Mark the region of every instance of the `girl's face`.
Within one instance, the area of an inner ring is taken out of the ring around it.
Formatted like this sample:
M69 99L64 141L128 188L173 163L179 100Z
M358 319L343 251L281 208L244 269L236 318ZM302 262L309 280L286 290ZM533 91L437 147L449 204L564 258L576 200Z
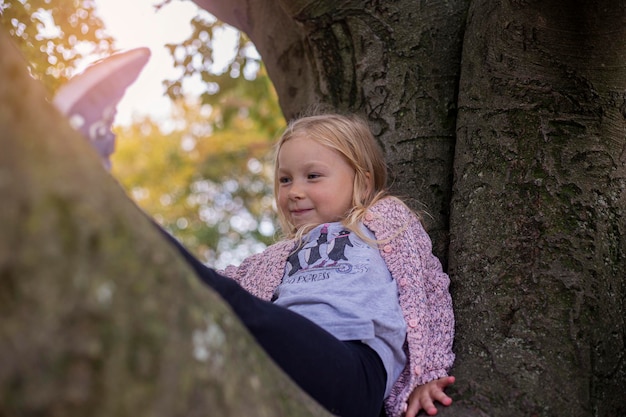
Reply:
M304 136L295 136L281 146L277 159L278 189L277 202L279 210L298 228L303 225L312 224L314 225L342 220L352 207L353 189L355 171L340 153L315 141Z

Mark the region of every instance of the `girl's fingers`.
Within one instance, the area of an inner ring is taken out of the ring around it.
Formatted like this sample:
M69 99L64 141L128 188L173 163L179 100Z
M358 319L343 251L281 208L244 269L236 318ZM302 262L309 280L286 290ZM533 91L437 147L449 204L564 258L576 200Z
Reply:
M437 414L437 410L432 401L428 400L429 401L425 401L423 405L423 408L428 415L432 416L436 414Z
M442 405L447 406L451 404L452 403L452 399L443 392L440 392L435 395L435 399L441 403Z
M443 389L452 384L455 382L455 377L451 376L443 378L442 378L438 380L438 386L442 388Z
M418 414L421 409L420 403L418 399L411 401L408 405L407 411L406 412L405 417L414 417Z
M437 414L437 409L433 402L438 401L444 406L448 406L452 403L452 399L445 394L444 389L455 382L455 377L451 376L438 379L417 388L411 395L409 399L405 417L414 417L423 409L428 415L433 416Z

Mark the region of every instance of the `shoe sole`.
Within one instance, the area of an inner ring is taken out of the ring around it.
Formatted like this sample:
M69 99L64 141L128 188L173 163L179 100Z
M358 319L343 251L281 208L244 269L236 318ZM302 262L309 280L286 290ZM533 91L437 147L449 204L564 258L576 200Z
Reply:
M86 94L95 86L113 74L125 70L135 72L133 73L125 73L129 81L125 87L126 88L134 82L149 59L151 54L149 48L141 47L117 53L97 61L89 66L81 73L71 78L69 82L61 87L54 96L53 103L62 114L67 114L74 104Z

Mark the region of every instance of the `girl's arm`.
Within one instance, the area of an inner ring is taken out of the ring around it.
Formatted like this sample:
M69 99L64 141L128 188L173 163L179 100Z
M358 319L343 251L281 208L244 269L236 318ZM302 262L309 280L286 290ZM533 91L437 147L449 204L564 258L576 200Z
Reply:
M446 374L452 367L455 357L453 352L454 326L454 316L452 300L449 290L450 280L448 276L443 270L439 259L432 254L432 242L423 227L419 223L416 233L421 237L419 251L421 259L422 274L427 300L427 305L422 307L426 309L428 328L424 329L427 336L426 352L425 357L428 362L425 367L424 371L441 372L445 370ZM437 378L444 375L438 374ZM422 379L422 383L427 382Z
M432 254L432 244L428 235L420 224L416 224L412 229L417 241L417 254L420 258L421 270L419 274L423 278L417 282L423 284L427 302L420 307L425 310L425 327L421 329L425 334L424 370L424 374L417 378L419 385L414 388L409 397L406 417L414 417L422 408L429 415L434 415L438 412L435 406L436 401L446 406L452 404L452 399L444 393L445 388L453 383L456 378L449 376L445 376L452 366L454 359L452 349L454 333L454 318L451 297L449 291L449 277L443 272L440 261Z
M252 255L242 261L239 266L228 266L223 270L218 272L234 280L249 292L258 297L265 300L270 300L274 290L280 283L287 258L294 245L292 241L282 241L270 246L260 253Z
M423 395L425 391L428 397L437 401L443 388L451 383L448 374L454 360L452 345L454 334L454 318L449 290L449 277L443 272L440 261L432 254L432 243L418 218L403 204L396 199L391 198L382 200L370 208L370 215L366 214L364 223L375 233L377 240L381 241L381 253L390 271L398 283L399 297L407 325L408 364L392 391L388 404L394 416L403 414L411 405L416 412L424 407L416 407L419 398L427 402Z

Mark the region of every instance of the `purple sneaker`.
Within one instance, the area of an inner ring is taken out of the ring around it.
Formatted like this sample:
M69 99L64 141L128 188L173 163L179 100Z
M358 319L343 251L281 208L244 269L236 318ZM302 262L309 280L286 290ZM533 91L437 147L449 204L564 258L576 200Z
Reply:
M95 62L89 66L81 73L75 76L59 89L54 98L53 103L61 113L67 116L71 125L90 141L100 156L106 169L110 169L111 165L110 156L115 150L115 136L111 130L116 112L116 106L122 98L126 90L136 79L150 57L150 50L146 48L138 48L114 54Z

